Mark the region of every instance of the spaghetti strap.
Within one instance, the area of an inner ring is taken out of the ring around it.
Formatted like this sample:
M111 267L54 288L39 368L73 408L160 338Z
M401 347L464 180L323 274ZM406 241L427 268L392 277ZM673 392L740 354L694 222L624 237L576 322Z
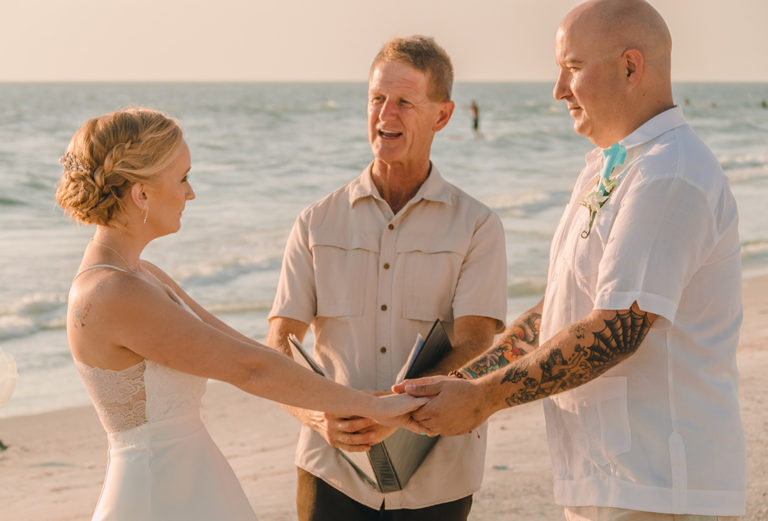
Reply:
M99 268L108 268L127 273L130 271L126 269L121 267L108 264L97 264L85 268L76 274L73 280L80 276L82 274L88 271Z

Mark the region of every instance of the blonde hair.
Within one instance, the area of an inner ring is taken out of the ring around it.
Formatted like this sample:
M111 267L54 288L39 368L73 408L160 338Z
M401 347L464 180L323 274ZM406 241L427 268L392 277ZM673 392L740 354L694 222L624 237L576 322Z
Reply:
M55 201L75 220L86 224L111 225L124 204L124 198L135 182L151 182L153 177L171 163L179 146L183 140L183 132L179 122L162 112L145 108L131 108L92 119L85 123L73 136L61 161L64 165L64 171L59 181Z
M430 88L429 96L434 101L450 101L453 81L453 68L450 58L444 49L438 45L432 37L415 35L410 37L400 38L393 38L385 42L373 61L371 68L371 73L378 63L384 61L405 63L428 76Z

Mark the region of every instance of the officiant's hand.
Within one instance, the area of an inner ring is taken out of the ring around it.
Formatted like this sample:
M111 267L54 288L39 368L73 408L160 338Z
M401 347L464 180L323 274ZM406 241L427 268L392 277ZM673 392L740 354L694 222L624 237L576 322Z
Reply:
M359 452L369 451L371 445L381 441L379 431L383 429L391 429L380 425L370 418L358 417L341 417L317 411L310 411L308 425L322 436L329 445L346 451Z
M384 440L401 427L417 432L418 427L408 413L396 418L400 424L385 426L370 418L357 416L353 417L342 417L318 411L313 411L301 409L298 418L305 424L321 435L329 445L346 451L359 452L368 451L371 446ZM384 396L394 394L389 392L363 391L376 396Z
M383 441L394 433L399 427L393 426L385 426L374 422L374 425L359 433L369 436L368 440L369 440L370 445L374 445Z
M356 452L368 451L371 446L381 442L397 430L398 426L386 426L378 423L372 419L358 416L344 418L320 412L312 411L310 427L319 433L332 446L343 450ZM363 392L378 396L387 396L392 392L380 392L367 390Z
M448 436L468 434L481 425L494 411L487 409L482 389L472 380L463 379L447 376L433 376L411 380L407 380L393 387L393 391L397 393L407 393L413 396L429 397L433 399L410 415L419 424L421 432L431 436L439 435Z
M383 441L394 433L399 427L397 426L387 426L374 422L371 426L358 433L370 436L370 445L374 445ZM394 393L387 391L379 391L365 390L364 392L377 396L386 396ZM402 420L408 421L407 416Z

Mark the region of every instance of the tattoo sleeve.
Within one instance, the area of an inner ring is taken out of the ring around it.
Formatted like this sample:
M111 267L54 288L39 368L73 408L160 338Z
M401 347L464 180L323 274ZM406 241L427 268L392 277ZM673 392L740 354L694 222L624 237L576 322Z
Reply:
M512 325L511 329L523 342L531 346L537 347L539 344L539 338L541 319L541 313L531 312L522 316L514 323Z
M652 325L647 313L631 309L626 312L616 312L615 316L604 319L604 328L592 332L582 322L568 328L568 332L575 341L572 346L559 342L549 347L544 347L531 356L517 362L508 369L501 383L512 383L517 385L513 393L505 398L506 404L512 406L549 396L577 387L597 377L629 356L637 350ZM590 336L594 337L591 345L585 341Z
M473 379L483 376L509 364L525 355L538 345L541 314L532 312L521 317L506 330L502 339L493 347L480 357L461 370Z

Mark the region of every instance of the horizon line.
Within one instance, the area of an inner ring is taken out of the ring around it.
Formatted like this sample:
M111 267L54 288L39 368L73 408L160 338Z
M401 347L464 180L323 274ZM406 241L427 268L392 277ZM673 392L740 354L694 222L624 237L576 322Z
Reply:
M152 80L142 79L91 79L83 80L61 79L0 79L0 85L15 84L368 84L367 80L278 79L220 79L214 80L194 79L156 79ZM500 79L480 80L475 79L471 80L455 80L454 84L552 84L555 79ZM757 79L686 79L674 81L671 84L688 84L692 83L703 84L709 83L716 84L768 84L768 79L761 80Z

